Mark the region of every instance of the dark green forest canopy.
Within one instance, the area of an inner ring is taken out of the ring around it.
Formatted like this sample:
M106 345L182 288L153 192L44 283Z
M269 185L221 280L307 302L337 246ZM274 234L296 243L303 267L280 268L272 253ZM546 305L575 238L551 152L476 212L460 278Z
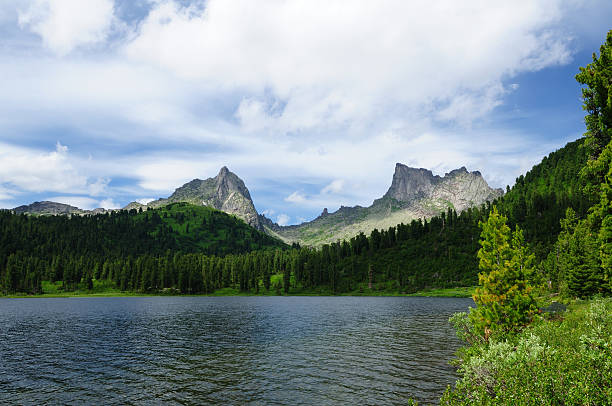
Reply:
M0 257L20 251L46 259L58 254L105 256L115 257L119 256L160 255L169 250L190 253L201 253L215 255L237 254L265 248L283 248L285 244L250 227L239 219L217 210L211 208L180 203L175 203L159 209L145 211L139 210L117 211L106 214L79 216L39 216L15 215L8 211L0 211Z

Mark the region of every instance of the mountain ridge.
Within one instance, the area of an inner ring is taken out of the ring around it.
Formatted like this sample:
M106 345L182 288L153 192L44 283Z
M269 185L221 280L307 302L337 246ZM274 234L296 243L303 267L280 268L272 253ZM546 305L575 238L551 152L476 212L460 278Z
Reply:
M354 236L362 232L369 233L375 228L383 229L420 218L430 218L450 208L459 212L495 199L503 194L503 190L490 188L479 171L469 172L464 166L439 176L428 169L410 167L400 163L396 163L391 185L382 197L374 200L370 206L342 206L334 212L329 212L326 207L319 216L309 221L297 225L281 226L256 210L249 191L241 178L223 166L217 175L203 180L196 178L177 188L169 197L157 199L146 204L131 202L121 210L158 208L173 203L182 202L214 208L236 216L252 227L289 243L299 243L309 245L319 245ZM24 213L46 215L83 215L104 213L120 209L104 209L84 210L77 207L55 202L45 201L17 207L12 210L18 214Z
M375 228L383 229L420 218L430 218L450 208L459 213L467 208L483 204L487 201L492 201L503 195L503 190L489 187L479 171L469 172L465 166L451 171L442 176L434 175L432 171L424 168L413 168L397 162L391 185L383 197L375 199L369 207L357 206L350 207L342 206L336 211L331 213L326 209L315 219L298 225L280 226L260 214L260 221L266 231L288 243L304 243L310 245L318 245L334 242L340 239L350 238L362 232L367 234Z

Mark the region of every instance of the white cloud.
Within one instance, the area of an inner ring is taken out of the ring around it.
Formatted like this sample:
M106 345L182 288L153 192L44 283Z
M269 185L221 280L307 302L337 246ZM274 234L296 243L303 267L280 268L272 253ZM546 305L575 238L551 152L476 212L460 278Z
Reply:
M156 199L154 198L139 198L141 199L136 199L135 201L141 204L145 205L149 203L154 200Z
M14 197L14 191L8 190L10 189L5 188L0 185L0 201L5 201L12 200Z
M0 184L9 184L21 190L33 192L54 191L63 192L75 189L85 188L87 184L87 178L75 168L68 154L68 149L58 142L55 151L49 152L14 146L0 142Z
M305 202L306 201L306 197L300 192L299 191L295 191L284 199L287 202L300 204Z
M99 201L95 199L85 196L55 196L44 199L44 200L56 202L65 204L80 208L81 209L90 210L99 207Z
M567 37L556 26L562 17L561 1L551 0L532 1L528 0L507 3L476 1L407 2L399 0L386 0L378 2L358 2L330 1L322 8L317 2L287 1L280 0L257 3L245 0L209 0L204 7L181 7L175 2L162 2L155 6L141 26L135 39L126 46L125 52L130 59L163 67L185 78L198 79L212 88L229 90L238 89L247 95L237 107L236 115L247 130L270 128L283 132L360 122L366 123L380 113L395 109L400 116L442 106L444 113L437 117L446 120L465 119L465 112L472 107L470 119L478 118L498 105L503 95L502 80L523 71L530 71L568 62L570 55Z
M276 223L282 226L289 224L290 218L288 215L284 214L280 214L277 216Z
M113 20L113 0L33 0L27 8L19 13L19 25L23 28L27 28L41 37L45 45L58 55L66 55L79 46L94 44L104 40L110 31Z
M209 162L204 163L198 160L190 159L192 157L185 157L181 159L165 159L161 156L159 160L146 157L142 158L132 163L137 165L131 173L140 179L139 185L144 189L152 191L164 192L171 191L189 181L196 178L202 178L203 175L210 174L214 177L222 165L215 165Z
M98 196L107 192L108 186L110 179L108 178L101 177L97 179L92 183L88 184L88 190L90 195L94 196Z
M600 10L607 3L565 2L558 0L521 0L507 3L479 1L328 1L323 8L319 2L275 0L256 2L245 0L208 0L186 8L174 0L150 1L152 11L128 31L117 32L118 19L110 0L9 0L0 4L0 24L9 38L0 38L0 75L3 87L0 111L0 197L15 199L19 193L48 192L88 196L94 200L131 201L140 196L164 197L190 179L214 176L224 164L244 179L260 208L259 198L269 196L270 208L299 220L301 209L370 203L388 189L395 162L430 168L439 174L464 165L483 174L494 186L504 186L552 149L560 146L566 139L542 143L542 135L509 130L504 124L486 122L508 94L518 88L519 74L569 62L574 44L569 36L580 34L566 26L587 7L603 22ZM70 134L70 152L60 143L54 152L39 145L53 145L58 130ZM125 177L122 187L110 180ZM38 35L51 52L41 49Z
M345 182L343 179L336 179L330 183L321 190L321 194L336 194L342 192L344 188Z
M99 207L107 209L116 209L122 207L112 199L110 198L106 199L105 199L99 202Z

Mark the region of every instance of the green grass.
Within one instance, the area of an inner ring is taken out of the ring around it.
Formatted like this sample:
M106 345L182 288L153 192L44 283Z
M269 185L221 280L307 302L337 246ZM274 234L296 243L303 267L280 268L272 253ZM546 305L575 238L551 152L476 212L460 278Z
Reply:
M438 289L430 289L421 291L414 293L408 295L410 296L419 296L442 297L458 297L467 298L472 296L476 288L475 286L471 287L461 287Z
M136 292L124 292L116 288L109 281L94 281L94 289L88 290L83 286L79 286L76 290L70 291L64 291L62 282L57 282L53 283L49 281L42 281L43 294L35 295L19 294L10 295L5 297L12 298L34 298L57 297L114 297L137 296L151 296Z
M366 283L359 284L356 289L350 292L335 294L328 285L311 288L295 287L295 281L292 276L292 285L287 296L409 296L444 297L471 297L475 287L465 287L441 289L432 289L411 293L405 293L376 286L372 289L368 288ZM8 298L20 298L69 297L115 297L138 296L166 296L176 294L172 292L145 293L141 292L122 291L109 281L100 281L94 280L94 286L93 290L87 290L84 284L80 284L75 291L64 291L62 282L42 281L43 294L36 295L20 294L9 295ZM236 287L228 287L217 290L210 294L181 295L185 296L286 296L283 291L283 273L271 275L271 287L267 291L261 282L257 294L254 289L249 291L241 291Z

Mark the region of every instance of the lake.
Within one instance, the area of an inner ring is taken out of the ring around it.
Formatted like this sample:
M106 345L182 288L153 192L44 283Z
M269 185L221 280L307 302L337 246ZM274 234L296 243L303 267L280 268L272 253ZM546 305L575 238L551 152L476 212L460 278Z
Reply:
M0 299L0 403L23 404L243 404L287 405L308 404L404 404L411 397L423 404L436 403L446 387L457 379L454 368L448 364L460 343L448 321L450 315L474 305L472 299L404 297L128 297L124 298L60 298Z

